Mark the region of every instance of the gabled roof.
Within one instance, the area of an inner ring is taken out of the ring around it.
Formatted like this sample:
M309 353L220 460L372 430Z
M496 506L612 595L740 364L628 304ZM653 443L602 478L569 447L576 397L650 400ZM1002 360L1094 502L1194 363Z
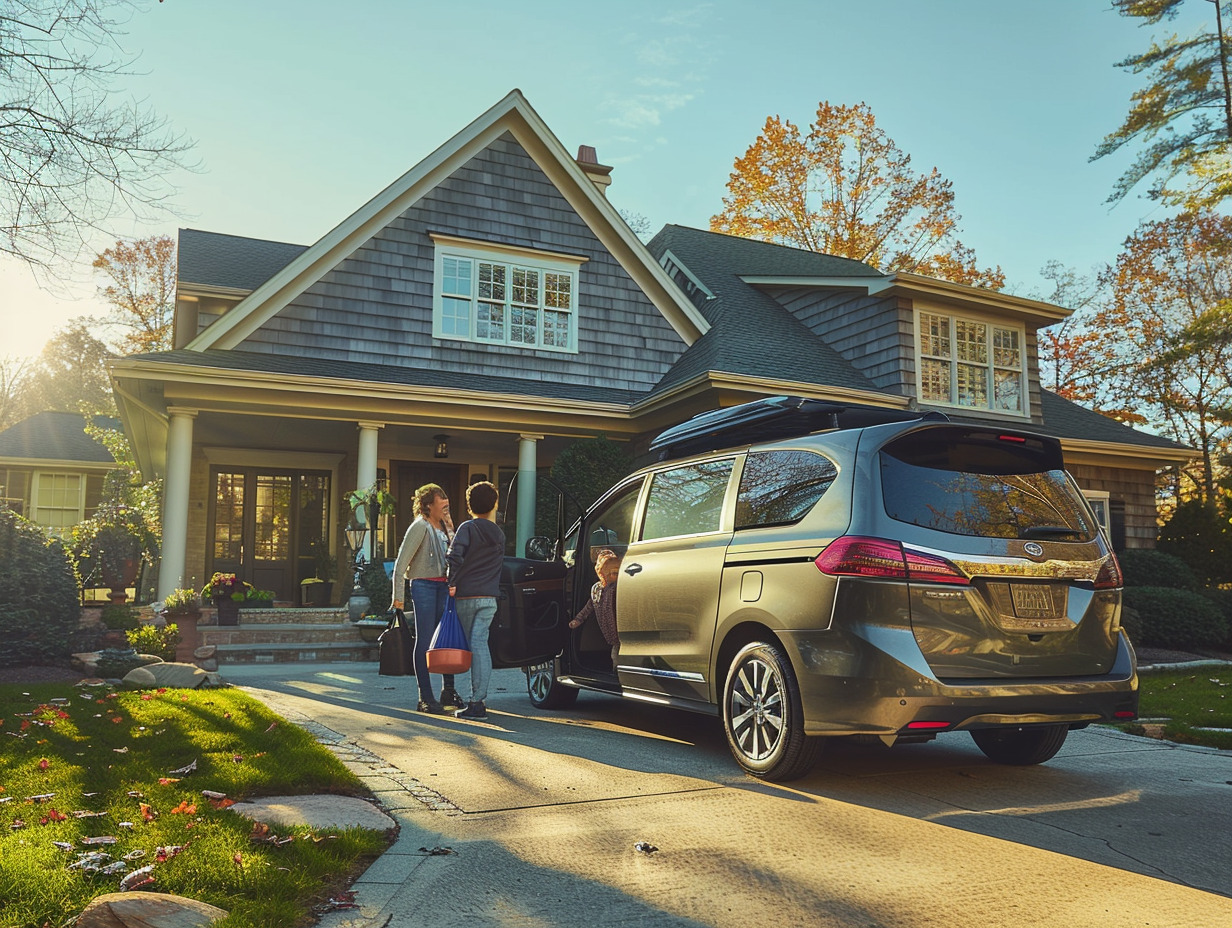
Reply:
M710 325L653 260L625 222L516 88L508 95L320 239L255 288L252 292L185 346L192 351L213 348L235 349L247 337L450 175L506 132L511 134L588 225L605 248L630 276L688 345L705 333Z
M1118 422L1104 415L1068 400L1048 390L1041 390L1041 409L1045 425L1039 429L1060 438L1094 442L1113 443L1180 451L1192 454L1192 450L1170 439L1138 430Z
M812 274L865 276L873 270L860 262L669 224L652 239L647 248L658 258L670 251L705 287L712 297L700 301L700 309L712 326L704 336L687 349L653 391L660 392L709 371L796 382L869 393L871 403L877 395L889 397L771 296L741 280L741 275L774 273L793 276Z
M304 252L308 246L217 233L192 229L179 229L178 285L182 290L214 289L252 291Z
M115 465L115 461L107 449L84 432L84 418L78 413L45 411L19 422L0 433L0 459L28 459L32 461ZM105 416L96 416L91 419L98 427L118 430L122 428L120 420Z

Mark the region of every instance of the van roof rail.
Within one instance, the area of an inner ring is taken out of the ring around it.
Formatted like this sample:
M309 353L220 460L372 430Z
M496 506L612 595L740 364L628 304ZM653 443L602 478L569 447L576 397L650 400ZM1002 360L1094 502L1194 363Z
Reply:
M927 419L948 421L948 417L938 412L919 413L905 410L857 404L846 404L796 396L776 396L703 413L664 431L651 441L649 448L658 461L757 442L798 437L822 430L859 428L888 423Z

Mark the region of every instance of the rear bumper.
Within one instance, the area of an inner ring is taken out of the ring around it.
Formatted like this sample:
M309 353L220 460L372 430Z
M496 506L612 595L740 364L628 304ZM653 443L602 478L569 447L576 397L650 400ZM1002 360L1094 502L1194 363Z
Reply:
M834 630L787 632L780 634L793 662L800 685L807 734L814 735L871 734L885 736L909 731L911 723L936 723L931 731L962 730L1028 724L1066 724L1077 727L1097 721L1124 720L1137 715L1138 685L1135 656L1124 634L1118 635L1118 652L1111 671L1104 675L1037 679L1005 678L944 682L932 676L909 629L866 626L853 633Z

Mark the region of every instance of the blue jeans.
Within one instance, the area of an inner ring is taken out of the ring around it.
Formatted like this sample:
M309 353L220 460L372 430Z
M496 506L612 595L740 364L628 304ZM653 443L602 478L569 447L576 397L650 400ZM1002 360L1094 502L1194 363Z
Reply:
M411 590L410 598L413 605L415 630L414 665L420 700L430 702L435 700L427 664L426 656L432 637L443 614L448 597L448 587L446 582L426 579L413 579L410 584ZM454 686L454 674L444 675L444 686Z
M470 702L481 702L486 699L492 668L491 654L488 644L489 629L496 613L497 603L495 597L473 597L456 599L458 615L472 652L472 660L470 674L471 691Z

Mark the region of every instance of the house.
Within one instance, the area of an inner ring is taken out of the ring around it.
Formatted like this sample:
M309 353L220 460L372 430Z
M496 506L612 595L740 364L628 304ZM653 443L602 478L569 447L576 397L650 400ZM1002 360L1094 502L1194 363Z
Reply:
M0 503L54 534L62 535L92 515L100 503L105 475L118 466L105 447L85 433L86 420L78 413L46 411L34 415L0 432ZM94 416L89 420L100 429L121 429L121 422L113 417Z
M654 434L701 411L783 392L897 408L917 406L1036 428L1061 436L1080 481L1125 546L1150 545L1154 537L1154 470L1189 458L1188 450L1104 419L1039 389L1035 329L1065 317L1060 307L911 275L884 275L861 263L669 225L644 247L605 196L612 172L584 145L573 158L516 89L311 246L269 242L194 230L181 230L174 351L119 358L109 365L122 418L143 473L166 476L161 595L225 569L289 600L300 579L313 575L319 548L341 555L347 492L384 482L398 500L397 512L371 527L381 552L391 552L411 519L410 496L424 482L440 483L461 515L464 489L474 479L491 479L504 489L515 473L530 479L574 439L604 434L641 452ZM518 479L516 499L504 501L512 550L521 552L533 526L535 480Z

